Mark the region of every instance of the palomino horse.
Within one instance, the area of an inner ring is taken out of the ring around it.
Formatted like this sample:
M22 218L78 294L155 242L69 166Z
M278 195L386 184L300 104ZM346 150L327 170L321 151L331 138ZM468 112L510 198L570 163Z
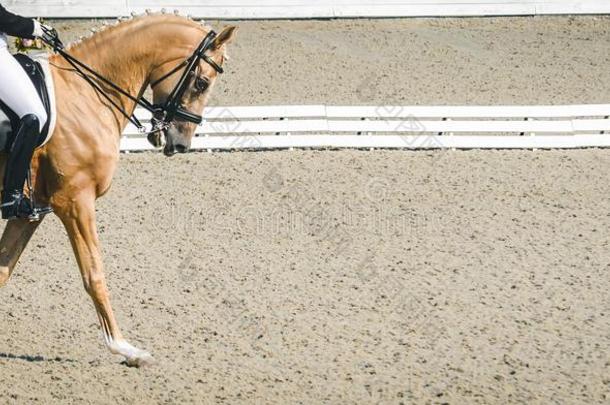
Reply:
M32 177L37 200L43 203L49 203L67 231L82 277L85 289L92 299L100 322L106 344L112 353L124 356L128 365L140 366L153 362L150 353L130 345L123 337L113 314L106 285L95 217L95 200L108 192L119 157L119 144L121 135L129 120L93 89L60 55L52 55L50 59L56 92L58 120L52 139L35 153L32 165ZM122 22L68 48L70 54L133 95L142 95L149 84L168 76L153 88L153 102L163 104L180 78L180 73L167 75L192 54L210 29L181 16L159 14L142 16ZM225 59L225 46L234 35L235 27L228 27L216 36L206 55L208 62L201 60L191 76L180 101L181 108L193 112L202 112L211 88ZM23 220L8 221L0 242L0 287L8 281L22 252L40 223ZM164 151L166 155L187 151L196 127L193 123L177 119L163 131L166 141ZM127 112L133 112L135 106L131 100L108 86L101 84L105 91ZM2 155L0 165L4 167L6 158Z

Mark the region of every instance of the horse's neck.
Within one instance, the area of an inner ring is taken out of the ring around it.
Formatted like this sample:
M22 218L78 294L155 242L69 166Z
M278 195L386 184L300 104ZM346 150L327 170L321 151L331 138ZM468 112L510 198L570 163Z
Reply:
M104 77L136 97L145 91L151 71L155 68L183 56L186 47L180 45L181 41L188 40L188 35L192 35L192 27L181 27L181 22L170 17L162 18L156 18L138 19L111 27L69 48L68 52L73 56L90 67ZM115 92L111 92L113 97L122 105L128 109L135 107L129 99ZM120 114L117 110L114 114Z
M71 55L90 67L102 76L119 86L131 94L138 94L144 85L149 72L150 67L154 62L147 53L144 45L136 46L133 36L129 35L129 27L121 27L121 30L117 27L87 39L80 43L72 46L68 51Z

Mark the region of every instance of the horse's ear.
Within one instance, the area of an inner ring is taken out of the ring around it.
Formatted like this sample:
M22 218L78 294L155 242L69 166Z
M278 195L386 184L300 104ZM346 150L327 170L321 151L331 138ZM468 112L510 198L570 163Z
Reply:
M230 26L225 28L218 34L218 35L214 41L214 45L213 47L214 49L218 49L223 45L229 43L233 38L238 27L234 26Z

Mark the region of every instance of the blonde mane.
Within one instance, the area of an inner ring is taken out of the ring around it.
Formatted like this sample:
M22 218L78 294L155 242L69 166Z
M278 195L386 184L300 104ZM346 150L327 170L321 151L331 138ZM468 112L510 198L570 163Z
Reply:
M141 21L151 19L159 19L159 23L175 22L187 22L190 26L202 29L204 31L208 31L213 28L206 24L204 20L196 21L189 15L181 15L177 9L172 13L167 13L165 9L161 9L160 11L156 12L149 10L141 14L133 13L128 17L119 17L112 23L105 21L99 26L90 29L88 35L82 36L66 45L66 50L69 51L81 45L86 44L89 40L96 39L102 34L107 35Z

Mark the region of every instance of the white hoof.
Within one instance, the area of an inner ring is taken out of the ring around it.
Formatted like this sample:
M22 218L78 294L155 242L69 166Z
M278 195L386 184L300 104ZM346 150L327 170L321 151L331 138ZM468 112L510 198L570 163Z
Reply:
M109 348L112 353L120 355L125 357L125 364L131 367L142 367L149 366L154 364L154 359L151 354L143 350L137 348L125 341L115 341L109 344Z
M130 367L135 367L139 368L151 366L156 362L150 353L143 351L139 355L128 358L126 358L125 364Z

